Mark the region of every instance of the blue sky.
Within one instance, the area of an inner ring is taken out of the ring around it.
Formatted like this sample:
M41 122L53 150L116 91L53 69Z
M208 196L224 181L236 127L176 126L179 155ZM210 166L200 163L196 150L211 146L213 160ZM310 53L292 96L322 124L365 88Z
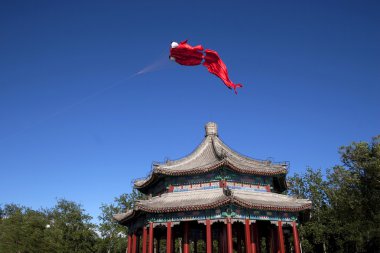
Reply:
M291 166L289 174L302 173L308 166L325 169L339 163L338 147L356 141L368 141L380 132L380 5L378 1L148 1L0 1L0 203L17 203L35 208L53 206L58 198L66 198L81 203L92 216L97 217L101 203L111 203L114 197L131 190L131 180L148 175L152 162L179 158L190 153L201 141L204 135L204 125L209 121L217 121L220 136L230 147L246 155L260 159L271 158L275 161L290 161ZM201 44L206 48L217 50L227 66L232 81L245 84L237 96L221 82L203 67L183 67L167 60L170 41L180 41L187 38L192 45ZM131 76L145 67L153 67L152 71L136 76Z

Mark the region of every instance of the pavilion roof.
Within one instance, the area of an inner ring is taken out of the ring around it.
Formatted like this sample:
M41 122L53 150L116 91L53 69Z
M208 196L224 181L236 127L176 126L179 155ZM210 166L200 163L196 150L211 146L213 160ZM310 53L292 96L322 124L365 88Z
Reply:
M136 188L143 188L154 182L158 175L166 175L173 176L198 174L214 170L222 166L226 166L233 170L242 173L260 175L278 175L287 173L288 163L274 163L268 160L257 160L240 154L229 147L219 138L216 124L211 122L206 125L206 135L201 143L192 153L185 157L174 161L167 161L164 163L157 163L153 164L153 168L150 174L147 178L136 180L134 184Z
M283 211L296 212L311 209L311 201L304 199L299 199L289 196L281 194L269 192L255 192L233 189L234 190L229 190L231 194L226 194L226 189L220 188L215 189L201 190L196 190L184 192L176 192L166 193L159 196L153 197L147 200L143 200L137 201L133 210L128 210L126 213L114 215L114 219L121 223L125 222L135 216L138 212L159 213L179 212L211 209L226 205L233 204L246 208L262 210Z

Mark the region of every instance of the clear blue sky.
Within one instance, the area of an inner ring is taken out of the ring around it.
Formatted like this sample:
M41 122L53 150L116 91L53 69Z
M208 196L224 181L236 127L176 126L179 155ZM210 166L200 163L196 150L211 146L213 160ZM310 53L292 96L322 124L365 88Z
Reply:
M339 163L338 147L356 141L368 141L380 132L380 1L108 1L2 1L0 6L0 203L17 203L35 208L53 206L58 198L66 198L81 203L91 215L98 216L100 203L111 203L114 197L131 190L131 180L148 175L152 162L179 158L191 152L203 139L205 122L214 121L218 123L220 136L232 148L246 155L260 159L272 157L274 161L291 161L290 174L304 171L307 166L325 169ZM167 60L169 42L189 39L190 44L217 50L227 65L232 81L245 84L237 96L203 67L183 67ZM133 77L129 76L150 65L160 67L149 73Z

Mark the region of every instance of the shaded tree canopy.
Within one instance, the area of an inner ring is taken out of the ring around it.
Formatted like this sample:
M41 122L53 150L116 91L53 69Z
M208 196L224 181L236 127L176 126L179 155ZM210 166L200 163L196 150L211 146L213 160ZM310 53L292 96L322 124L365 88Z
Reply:
M327 170L325 178L320 170L314 170L310 168L302 175L296 174L288 179L290 194L312 200L313 206L310 220L301 226L300 231L304 252L380 252L380 246L380 135L373 138L371 143L363 142L355 142L350 145L341 147L339 151L341 158L342 164Z
M25 252L55 252L59 253L68 252L94 252L96 245L97 236L95 232L95 225L90 222L91 216L85 213L81 206L73 202L62 199L57 201L56 206L50 209L36 211L29 208L12 204L8 204L1 208L0 231L0 253Z
M100 208L101 210L101 214L98 218L100 222L98 228L101 235L102 240L99 241L98 248L99 252L114 252L112 253L120 252L124 253L126 248L127 242L127 231L126 227L118 225L113 219L113 215L119 213L124 212L129 209L132 209L136 200L145 198L146 197L135 189L129 194L123 194L115 198L113 203L109 204L102 204Z

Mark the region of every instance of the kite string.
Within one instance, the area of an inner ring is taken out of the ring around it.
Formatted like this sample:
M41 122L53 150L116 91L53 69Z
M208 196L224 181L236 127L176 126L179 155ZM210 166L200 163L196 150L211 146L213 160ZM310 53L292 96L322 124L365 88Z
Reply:
M139 71L134 74L135 75L143 74L159 70L165 68L170 62L167 57L167 53L165 52L163 52L157 60L151 64L150 64L143 68Z
M144 73L140 71L120 80L115 82L110 85L103 88L99 90L95 91L73 103L63 107L59 109L45 117L41 119L36 121L30 125L26 126L22 129L1 139L0 138L0 143L1 143L11 138L19 135L23 133L28 130L38 126L66 112L75 107L80 105L89 100L99 95L120 85L132 78L139 75L144 74Z
M73 108L82 104L90 99L95 97L122 84L130 79L140 75L159 70L166 65L162 56L161 55L160 59L150 64L138 71L133 74L113 83L112 84L101 89L93 92L77 101L62 108L57 110L49 115L33 123L14 133L9 135L2 139L0 139L0 144L6 140L19 135L23 133L28 130L40 125L68 111ZM170 62L167 60L166 58L166 62Z
M111 89L116 87L135 76L136 76L137 73L134 74L129 76L121 80L115 82L110 85L105 87L90 94L84 97L73 103L63 107L48 115L41 119L36 121L30 125L25 127L22 129L14 133L9 135L2 139L0 139L0 143L5 141L6 140L19 135L23 133L28 130L40 125L50 120L51 119L56 117L85 102L90 99L99 95Z

